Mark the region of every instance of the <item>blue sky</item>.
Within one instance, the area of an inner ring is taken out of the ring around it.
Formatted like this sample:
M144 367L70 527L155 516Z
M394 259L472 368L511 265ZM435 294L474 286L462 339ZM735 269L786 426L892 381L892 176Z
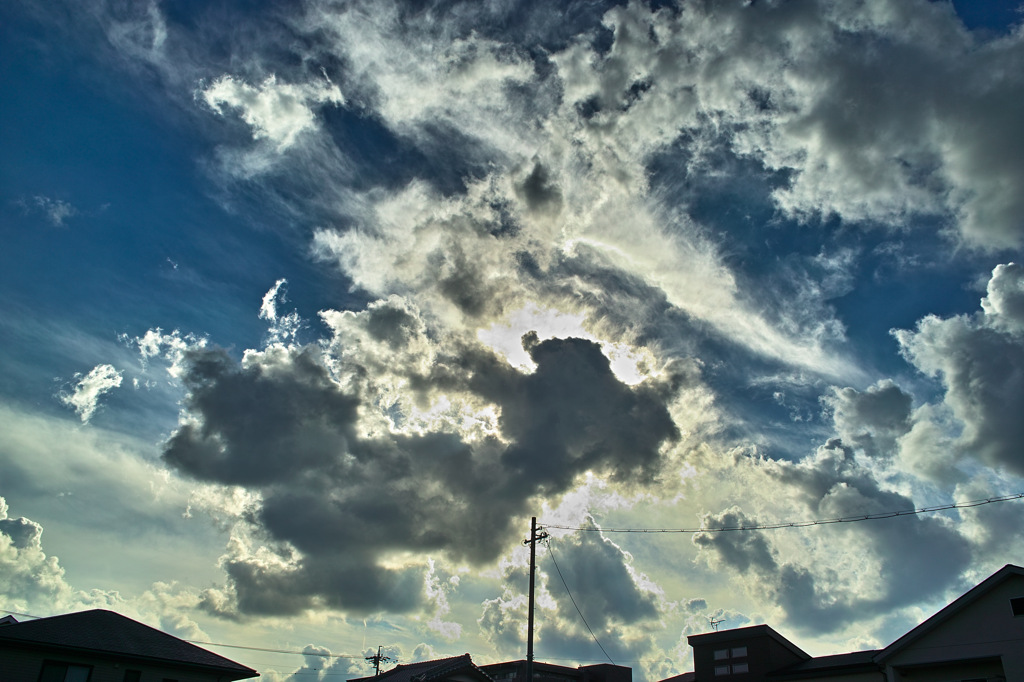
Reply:
M16 2L0 8L0 226L5 246L0 252L0 565L0 608L42 616L85 607L112 608L191 639L340 654L328 671L318 657L222 651L280 681L366 672L360 657L382 645L402 661L468 652L480 663L523 657L524 536L530 519L584 530L551 530L560 567L606 650L645 681L691 669L685 637L724 617L727 628L765 621L817 654L884 645L1003 563L1023 563L1019 501L838 529L655 537L613 533L614 528L687 528L825 518L957 503L1023 491L1024 240L1024 36L1018 4L874 0L857 3L496 3ZM584 663L605 660L543 560L537 658Z

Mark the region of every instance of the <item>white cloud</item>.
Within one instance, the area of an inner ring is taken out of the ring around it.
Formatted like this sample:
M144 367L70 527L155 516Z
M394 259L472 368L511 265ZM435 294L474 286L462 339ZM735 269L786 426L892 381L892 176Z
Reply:
M278 83L276 76L272 74L256 87L228 75L224 75L201 91L202 98L216 113L224 115L226 107L239 110L242 118L252 129L254 139L267 139L281 152L292 146L300 134L315 127L315 118L311 105L320 104L342 105L344 100L339 88L327 79L320 83L298 84Z
M1018 334L1024 333L1024 266L1014 263L996 265L987 287L987 296L982 299L981 306L986 316L986 322L996 328Z
M981 303L982 311L972 316L961 315L943 319L932 315L922 319L915 330L899 330L894 333L906 358L925 374L940 379L945 390L943 401L963 427L955 443L960 457L980 461L994 467L1001 467L1018 476L1024 475L1024 455L1018 445L1024 440L1024 422L1019 418L1024 412L1024 337L1019 317L1021 272L1019 267L1012 264L995 267L989 284L988 295Z
M259 313L259 318L270 322L268 333L268 344L284 344L295 342L298 334L304 323L296 311L285 314L278 314L278 304L287 302L286 292L287 280L282 278L276 281L275 285L264 295Z
M6 501L0 496L0 593L13 610L27 610L32 604L47 603L67 603L72 591L64 579L64 573L56 557L47 557L41 547L42 526L23 517L15 519L9 518L9 508Z
M96 366L87 375L76 374L74 379L78 380L71 393L62 392L59 396L61 402L73 408L79 415L83 423L87 423L91 419L98 407L100 398L109 391L120 386L123 378L122 373L111 365L102 364Z
M602 56L580 42L553 58L560 67L568 103L595 101L600 112L594 117L611 148L631 144L636 155L673 139L681 128L696 137L694 163L698 168L703 150L718 152L723 136L733 150L754 159L770 170L793 172L789 183L773 192L779 208L798 217L840 215L843 219L880 221L899 227L915 214L938 214L954 217L966 242L986 248L1020 245L1024 231L1024 205L1020 200L1024 166L1016 152L1023 135L1012 122L1022 117L1024 78L1019 69L1003 69L997 65L1019 62L1024 51L1024 37L1018 33L982 45L962 27L949 5L941 3L876 0L855 5L814 1L795 6L766 3L687 4L680 12L652 11L637 1L608 12L605 23L617 33L611 52ZM630 86L640 83L646 88L636 103L622 111Z
M190 334L183 335L178 329L166 335L161 328L148 329L144 336L131 338L126 335L121 337L122 342L137 347L144 371L148 368L150 361L154 359L159 359L167 363L166 373L174 380L180 379L183 369L183 365L188 351L205 348L208 339Z
M38 195L33 198L36 207L45 215L52 225L57 226L63 226L68 218L74 217L79 213L78 209L64 200Z

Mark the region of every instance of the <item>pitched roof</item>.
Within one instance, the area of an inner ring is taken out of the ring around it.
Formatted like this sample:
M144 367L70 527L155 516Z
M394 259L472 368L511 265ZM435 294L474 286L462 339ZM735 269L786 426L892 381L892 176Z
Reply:
M876 660L884 661L945 622L989 592L994 588L1013 576L1024 576L1024 568L1012 564L1008 564L952 602L925 621L877 653Z
M174 663L181 665L215 668L233 680L259 676L256 671L173 636L112 611L96 609L11 624L0 628L0 645L11 644L26 646L42 646Z
M806 653L772 628L765 624L756 625L740 628L696 634L687 636L688 643L692 646L703 645L716 645L734 641L759 637L767 637L789 651L799 659L811 659L810 655Z
M392 669L375 676L356 678L349 681L364 680L373 680L377 682L430 682L434 680L441 680L448 676L465 669L473 671L479 675L481 680L490 681L491 677L472 662L470 654L466 653L460 656L408 664L401 664Z
M695 672L686 672L681 674L661 680L660 682L695 682L696 678Z

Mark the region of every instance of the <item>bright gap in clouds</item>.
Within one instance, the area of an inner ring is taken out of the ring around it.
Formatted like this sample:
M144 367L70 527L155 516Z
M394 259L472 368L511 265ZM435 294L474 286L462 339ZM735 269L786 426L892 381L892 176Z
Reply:
M537 367L523 346L523 337L530 332L536 332L538 340L578 338L600 343L603 352L609 360L612 371L619 380L628 385L636 385L654 375L650 368L653 357L646 349L635 348L626 343L602 340L585 328L585 315L581 313L568 313L548 308L532 303L510 315L502 322L496 322L477 332L478 339L493 350L506 358L511 365L525 372L531 372Z

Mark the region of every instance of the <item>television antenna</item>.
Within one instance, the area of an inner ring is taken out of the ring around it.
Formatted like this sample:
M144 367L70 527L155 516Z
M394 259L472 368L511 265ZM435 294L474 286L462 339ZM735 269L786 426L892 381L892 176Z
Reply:
M723 623L727 619L717 619L712 615L709 619L711 626L714 631L718 631L719 624Z

